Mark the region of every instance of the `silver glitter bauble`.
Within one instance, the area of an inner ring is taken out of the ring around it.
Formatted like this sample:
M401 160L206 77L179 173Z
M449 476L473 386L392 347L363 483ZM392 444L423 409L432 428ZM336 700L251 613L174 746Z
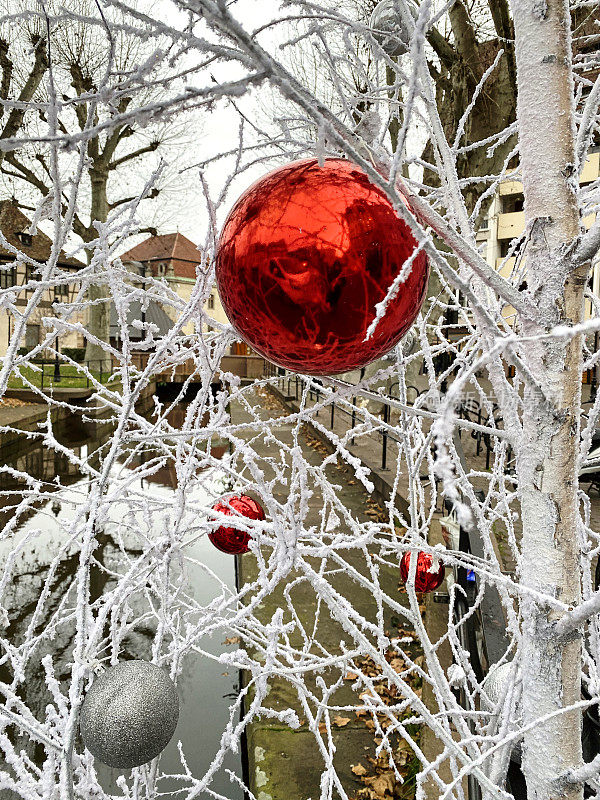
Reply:
M369 25L373 36L386 54L393 57L402 55L409 51L410 35L399 11L400 4L405 0L397 0L398 8L394 5L394 0L381 0L372 12ZM411 2L406 4L414 18L418 12Z
M484 680L482 686L483 691L481 697L481 702L490 712L494 709L501 697L514 669L514 662L506 662L497 666L493 666Z
M80 717L80 730L83 743L96 759L111 767L127 769L147 763L161 753L171 739L176 729L179 712L179 702L176 688L169 676L163 669L147 661L136 660L123 662L109 668L95 679L83 702Z

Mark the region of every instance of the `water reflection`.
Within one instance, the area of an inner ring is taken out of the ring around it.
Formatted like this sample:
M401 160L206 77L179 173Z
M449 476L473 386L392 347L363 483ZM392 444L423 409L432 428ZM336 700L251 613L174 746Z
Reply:
M74 578L79 562L79 547L67 543L65 535L88 491L88 482L75 463L81 458L97 469L102 453L114 430L110 424L86 423L76 418L55 431L56 438L76 456L76 460L48 449L39 441L20 440L9 448L0 448L4 470L0 475L0 523L5 533L0 542L0 564L3 569L18 544L20 551L11 567L11 578L0 600L5 615L4 639L17 647L53 625L57 609L74 606ZM177 739L182 742L187 762L194 776L204 775L217 752L221 735L229 718L229 697L237 696L239 675L223 673L223 667L207 658L189 655L179 682L181 713L175 738L162 757L161 772L180 772ZM46 706L52 702L40 664L45 655L51 654L57 680L69 683L74 631L73 623L62 622L55 627L52 640L40 639L27 663L25 678L19 683L18 694L38 720L44 719ZM101 531L96 532L97 545L90 563L90 593L92 602L114 587L114 577L143 550L134 543L124 545L118 528L127 510L115 503ZM234 560L214 548L204 535L189 548L188 555L211 570L226 586L235 587ZM132 480L130 489L158 499L171 497L177 481L174 463L167 463L151 475ZM150 622L132 627L123 643L122 658L149 658L155 631ZM187 570L188 590L199 604L206 605L221 591L216 581L207 580L206 573L195 566ZM241 775L239 756L229 755L210 787L233 800L242 800L243 792L229 780L225 768ZM10 727L8 731L17 750L24 749L37 764L43 763L44 750ZM218 489L210 487L219 476L207 474L204 483L191 491L189 501L207 504ZM122 794L115 783L120 772L99 766L98 774L106 791ZM14 677L14 664L8 651L0 658L0 680L10 685ZM128 466L118 465L119 477L155 457L151 451L138 453ZM223 652L223 634L213 641L202 641L203 650L216 654ZM186 413L183 404L172 411L171 425ZM37 492L25 499L23 489L36 480ZM181 784L161 782L161 791L181 789ZM223 445L212 446L212 454L219 457L225 449ZM3 790L0 794L2 800L18 796ZM0 768L11 770L5 763Z

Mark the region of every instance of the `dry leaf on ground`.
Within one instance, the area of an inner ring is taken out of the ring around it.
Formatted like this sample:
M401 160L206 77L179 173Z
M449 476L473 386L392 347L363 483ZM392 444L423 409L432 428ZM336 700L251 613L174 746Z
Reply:
M370 778L363 779L365 784L374 792L376 797L381 798L385 797L388 794L393 796L395 784L395 777L392 771L389 771Z
M351 720L350 718L346 717L336 716L333 720L334 725L338 727L345 727Z

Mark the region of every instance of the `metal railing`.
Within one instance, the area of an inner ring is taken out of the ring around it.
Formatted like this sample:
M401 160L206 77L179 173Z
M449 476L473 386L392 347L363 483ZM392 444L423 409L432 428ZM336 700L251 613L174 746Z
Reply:
M379 392L382 404L381 418L383 426L379 432L368 432L366 436L378 436L381 448L380 457L380 469L388 470L389 450L389 441L399 441L389 429L391 409L386 399L400 400L399 391L393 391L401 386L398 381L388 387L387 393ZM493 404L491 416L478 401L471 400L462 404L458 410L459 418L486 427L498 427L502 420L498 415L498 406ZM278 388L287 399L300 401L304 386L304 380L297 375L288 373L281 375L281 370L265 361L265 377L277 379ZM329 429L334 430L336 415L348 417L350 430L355 429L360 411L357 407L357 396L353 396L350 402L338 403L332 398L330 402L330 412ZM480 431L472 431L468 434L475 440L477 457L484 449L486 469L490 468L491 457L493 450L491 434ZM308 399L318 404L325 392L317 378L313 378L308 387ZM421 393L417 387L411 385L406 388L406 403L415 406ZM513 453L509 445L506 461L506 472L513 472ZM355 436L351 441L351 446L355 446ZM459 428L459 437L464 432ZM319 408L315 415L319 417Z
M379 464L382 471L388 471L389 449L389 441L400 441L389 429L391 414L390 406L385 402L387 398L397 399L389 395L381 394L382 409L381 414L382 430L375 429L362 435L380 442L380 455ZM350 402L337 402L333 399L326 404L330 407L327 419L329 430L334 431L336 419L349 419L349 430L354 431L361 410L357 406L357 396L353 396ZM297 375L288 373L280 374L277 367L270 365L272 369L265 368L265 377L276 377L279 390L289 400L301 401L305 381ZM308 386L308 399L318 405L322 398L329 395L319 382L318 378L313 378ZM316 410L315 416L319 417L321 410L325 410L326 406ZM356 446L356 437L352 436L350 446Z
M56 359L44 361L33 361L31 366L40 367L39 371L35 370L29 379L32 384L37 385L39 379L39 386L40 390L55 388L61 388L62 381L69 382L69 388L89 388L92 384L89 373L100 383L104 383L112 374L112 366L107 368L107 359L90 360L83 362L79 362L75 365ZM77 369L84 366L87 368L88 372ZM27 384L23 381L23 389L28 389Z

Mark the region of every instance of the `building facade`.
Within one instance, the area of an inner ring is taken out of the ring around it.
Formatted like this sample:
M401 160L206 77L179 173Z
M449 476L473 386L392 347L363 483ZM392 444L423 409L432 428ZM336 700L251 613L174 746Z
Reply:
M202 257L196 245L181 233L172 233L163 235L149 237L121 256L122 263L137 262L142 266L142 275L165 281L174 292L186 303L190 301L195 284L206 268L202 261ZM204 307L207 316L220 323L227 324L228 320L223 309L216 287L213 286ZM164 311L175 321L178 314L176 309L165 305ZM194 322L188 322L182 330L184 334L191 334L194 330ZM204 321L203 330L208 332L212 327L209 319Z
M53 241L41 231L32 231L31 222L12 200L0 201L0 287L5 298L9 289L14 295L14 305L17 313L5 306L0 312L0 357L5 354L15 335L16 319L26 308L33 294L37 291L42 269L52 255ZM47 330L43 320L56 314L55 304L73 302L81 288L77 273L85 266L83 262L67 255L62 250L58 257L51 288L45 290L29 316L18 345L18 349L30 351L43 341ZM61 349L83 347L83 335L76 333L60 334L58 344ZM84 323L84 310L70 313L68 318L71 323Z
M523 184L518 180L507 179L502 182L490 206L486 221L477 234L477 240L480 245L484 245L485 256L488 263L499 271L504 277L518 280L523 277L518 286L526 288L526 263L524 259L519 265L513 253L523 238L525 231ZM589 153L579 178L580 185L584 188L600 179L600 147L596 147ZM590 287L595 294L600 296L600 259L597 259L593 267L593 273L590 279ZM595 214L591 214L583 219L586 230L590 228L595 219ZM511 317L515 313L511 307L507 307L504 312L506 317ZM586 300L586 316L591 313L590 303Z

